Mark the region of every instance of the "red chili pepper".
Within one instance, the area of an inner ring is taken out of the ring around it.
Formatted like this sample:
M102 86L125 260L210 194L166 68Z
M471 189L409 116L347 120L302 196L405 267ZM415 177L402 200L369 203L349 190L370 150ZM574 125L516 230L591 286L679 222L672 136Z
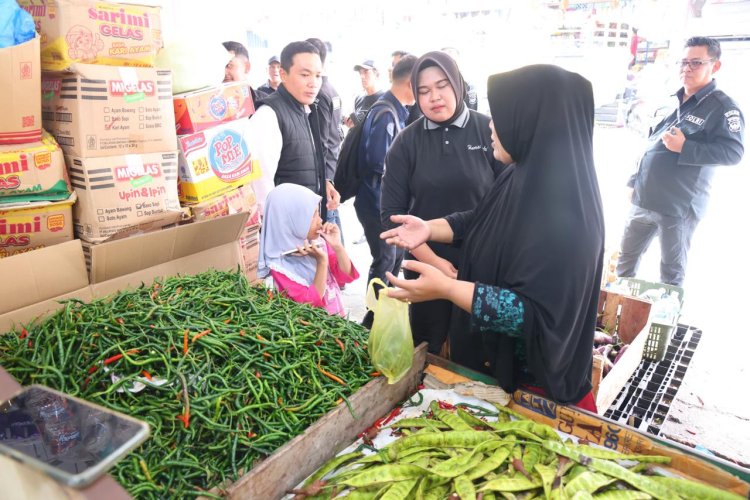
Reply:
M251 439L257 437L257 434L251 431L248 431L247 436L247 437Z
M267 290L267 295L269 300L273 300L274 296L273 291L270 289Z
M122 358L124 354L121 353L114 355L104 360L103 363L105 365L112 363ZM128 351L125 353L129 355L133 354L138 353L138 349L132 349Z
M271 354L266 352L264 352L262 353L263 357L267 358L271 358Z
M370 375L372 377L378 377L382 374L378 371L373 371L375 372L371 372Z
M455 406L449 403L442 401L438 400L438 404L439 408L446 410L454 410L456 409Z
M322 341L320 340L319 340L315 342L315 345L318 346L322 345Z
M239 333L240 336L244 337L245 335L245 334L244 330L240 330Z
M256 338L259 340L264 341L268 342L267 341L262 335L258 334L256 334Z
M212 331L209 329L207 329L197 334L193 337L192 342L194 342L200 338L210 333Z
M121 325L123 325L125 322L123 318L117 318L116 321Z
M183 422L184 428L189 428L189 424L190 416L189 414L184 414L186 415L178 415L176 418Z
M298 319L298 322L303 325L306 326L310 326L311 324L310 322L302 319Z
M354 346L357 348L361 347L359 346L361 345L357 342L359 341L354 341Z
M33 341L30 339L29 338L28 344L28 348L32 348L33 346Z
M21 330L21 334L19 335L19 339L25 339L28 335L29 333L27 329L26 328L22 328Z
M228 318L222 322L225 324L229 324L231 322L232 318Z
M183 351L184 355L187 355L188 353L188 330L186 329L184 330L184 334Z
M386 425L398 415L402 412L400 408L395 408L389 415L381 424L382 425Z
M337 344L338 344L342 351L343 354L345 351L345 346L343 342L340 339L336 338L335 340Z
M256 378L261 378L261 372L256 370L255 374Z
M152 381L153 377L152 376L148 371L144 370L141 371L143 372L141 372L144 377L150 381Z
M98 370L98 366L97 365L93 365L88 371L89 374L92 374Z

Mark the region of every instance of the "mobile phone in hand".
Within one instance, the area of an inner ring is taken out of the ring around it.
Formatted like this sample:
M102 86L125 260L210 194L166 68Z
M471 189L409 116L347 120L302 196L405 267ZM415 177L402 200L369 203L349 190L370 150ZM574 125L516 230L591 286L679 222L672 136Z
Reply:
M149 434L149 424L126 415L40 385L32 385L23 388L8 400L0 402L0 436L0 452L41 471L71 487L84 487L97 479L118 461L146 440Z

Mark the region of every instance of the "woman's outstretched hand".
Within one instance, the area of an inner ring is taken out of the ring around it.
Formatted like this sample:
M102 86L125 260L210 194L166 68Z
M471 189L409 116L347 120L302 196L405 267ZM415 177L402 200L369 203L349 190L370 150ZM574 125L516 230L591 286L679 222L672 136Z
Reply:
M431 231L426 221L414 216L408 215L394 215L390 217L391 221L401 225L393 229L381 233L380 237L385 240L388 244L411 250L426 242L430 239Z
M438 269L428 264L413 260L406 260L403 264L403 268L420 274L419 278L415 280L400 279L394 276L390 273L386 273L390 284L398 288L388 288L388 296L397 299L412 302L421 302L439 299L447 299L449 295L450 289L456 282L454 279L450 278Z

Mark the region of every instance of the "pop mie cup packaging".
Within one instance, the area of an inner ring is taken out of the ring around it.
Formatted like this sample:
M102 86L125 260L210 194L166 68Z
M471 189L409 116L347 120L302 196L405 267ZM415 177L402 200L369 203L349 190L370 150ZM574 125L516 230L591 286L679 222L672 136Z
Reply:
M259 162L253 158L247 141L248 119L240 119L213 127L197 133L178 137L179 157L179 200L185 204L200 203L233 190L256 179L261 176Z

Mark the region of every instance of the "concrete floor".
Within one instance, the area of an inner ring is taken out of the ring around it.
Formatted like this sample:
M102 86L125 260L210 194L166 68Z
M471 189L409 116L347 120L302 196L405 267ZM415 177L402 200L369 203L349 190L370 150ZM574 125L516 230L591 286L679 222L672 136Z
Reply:
M750 159L738 167L722 167L717 170L709 212L696 231L690 255L690 262L685 286L686 295L681 322L702 329L703 336L670 412L671 419L664 424L661 431L671 439L693 446L697 445L745 467L750 467L750 399L747 395L750 384L747 356L750 351L750 332L742 317L748 305L744 286L750 283L750 270L744 261L747 247L747 222L750 211L747 188L750 184ZM595 150L600 187L604 205L608 249L617 249L627 209L624 185L643 147L643 139L627 129L597 128L595 135ZM371 259L366 242L356 244L363 233L354 213L353 202L349 201L340 210L347 249L362 278L347 286L343 293L345 306L351 320L359 321L365 313L364 300L367 272ZM659 282L659 246L655 243L643 259L639 277Z

